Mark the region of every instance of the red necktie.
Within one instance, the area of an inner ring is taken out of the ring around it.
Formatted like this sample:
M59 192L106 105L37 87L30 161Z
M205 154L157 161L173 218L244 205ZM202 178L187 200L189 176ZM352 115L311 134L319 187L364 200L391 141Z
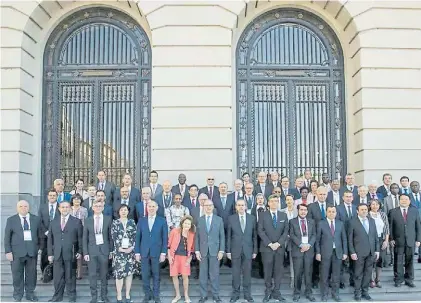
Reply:
M331 221L330 227L332 236L334 236L335 229L334 228L333 221Z
M306 203L307 199L302 199L302 204L304 205L308 204Z
M196 203L194 197L192 200L192 206L195 207L196 207Z
M146 217L148 217L147 203L145 202L144 201L145 206L145 210L144 215Z
M407 210L405 209L403 209L403 215L404 221L406 224L407 220Z
M301 221L301 226L302 234L305 235L307 234L305 221L303 218Z

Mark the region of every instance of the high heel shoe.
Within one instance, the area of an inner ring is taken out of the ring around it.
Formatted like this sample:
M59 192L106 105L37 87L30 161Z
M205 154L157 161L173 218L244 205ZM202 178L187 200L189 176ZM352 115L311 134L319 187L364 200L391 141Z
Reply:
M176 297L170 302L173 303L177 303L179 300L180 302L181 296L178 297Z

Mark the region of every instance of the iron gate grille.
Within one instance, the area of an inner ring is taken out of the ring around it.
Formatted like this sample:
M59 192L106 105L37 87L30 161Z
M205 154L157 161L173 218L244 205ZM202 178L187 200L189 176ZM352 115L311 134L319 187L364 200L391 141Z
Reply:
M239 174L249 172L254 177L261 171L277 171L281 174L293 178L303 174L305 169L311 169L315 177L320 177L322 173L327 172L331 178L341 178L346 172L345 123L343 80L343 56L335 34L322 20L308 12L292 9L282 9L266 13L250 24L241 37L237 49L237 120L238 164Z
M147 179L150 166L150 102L151 80L151 55L150 46L147 36L137 23L129 17L117 11L103 8L91 8L76 13L65 20L55 29L48 41L44 57L44 73L43 148L42 152L43 164L42 185L44 189L52 186L53 179L64 178L66 190L71 190L77 178L82 178L87 185L95 183L96 173L99 169L104 169L113 183L120 184L123 175L127 172L133 176L135 185L141 184L141 179Z

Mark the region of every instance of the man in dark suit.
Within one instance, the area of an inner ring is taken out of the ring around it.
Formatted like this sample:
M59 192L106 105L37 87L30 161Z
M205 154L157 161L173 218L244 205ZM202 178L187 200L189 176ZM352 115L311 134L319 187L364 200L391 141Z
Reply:
M163 191L163 187L162 185L158 183L158 175L157 171L153 170L152 170L149 175L149 179L150 183L147 185L150 187L151 191L151 199L154 200L155 200L156 197L161 195Z
M349 223L353 217L357 216L357 209L353 201L353 196L352 192L348 190L344 192L342 197L343 201L340 205L336 206L337 214L337 219L343 222L346 233L348 236L348 229ZM345 288L344 277L345 276L343 273L345 267L348 268L350 286L353 287L354 285L354 262L349 258L342 262L340 278L340 288L343 289Z
M342 197L339 190L340 188L340 184L339 180L333 180L331 184L331 189L332 190L328 191L327 199L327 203L337 206L341 204L342 200Z
M98 190L102 190L105 192L106 200L106 204L113 205L116 188L115 184L111 182L106 180L106 173L104 170L100 170L99 172L98 170L97 177L98 181L96 184L96 189Z
M227 239L227 258L232 260L232 267L233 291L230 302L235 302L239 300L240 292L241 272L243 276L243 283L244 299L248 302L255 302L251 296L251 271L252 259L255 259L258 250L257 243L257 233L256 218L253 216L245 212L245 201L240 199L236 203L237 214L233 214L228 218Z
M383 185L379 186L377 189L377 193L381 195L383 198L383 199L390 195L390 187L392 183L392 175L389 173L385 173L382 178L383 182Z
M234 182L234 190L229 194L228 195L228 200L230 201L234 201L234 206L235 204L235 202L240 199L243 199L244 194L243 189L243 181L240 179L236 179Z
M329 278L331 278L332 297L338 302L340 301L339 294L340 274L342 261L347 259L348 246L346 232L344 225L340 220L336 219L337 212L335 207L330 204L327 208L327 219L320 221L317 227L317 233L315 249L316 251L316 259L321 262L321 287L322 301L326 303L329 289Z
M139 189L133 186L132 181L131 175L129 174L125 174L122 181L123 185L129 189L129 198L130 200L138 202L141 201L141 193ZM120 190L118 189L116 189L114 197L114 201L117 200L121 200L120 194Z
M206 180L207 186L204 187L199 190L199 194L203 193L207 194L207 195L212 201L216 201L216 200L219 196L219 189L215 184L215 180L214 176L208 176Z
M27 300L33 302L39 301L34 292L37 280L37 272L36 267L38 252L40 248L40 243L41 225L40 218L34 215L29 213L29 202L22 200L17 203L17 214L12 216L7 219L4 236L4 246L6 257L11 264L13 287L13 299L17 302L21 301L25 291Z
M183 199L187 196L189 195L189 187L186 183L186 175L182 173L178 175L178 184L174 185L171 190L173 194L181 194Z
M272 171L270 174L270 180L268 180L268 185L270 182L274 188L277 187L281 187L281 183L279 179L279 173L276 171Z
M306 297L309 301L314 302L316 301L312 293L312 283L311 278L314 255L314 247L316 240L316 226L314 220L307 218L308 210L308 206L303 204L297 206L298 212L298 217L294 218L289 221L289 231L291 250L291 254L293 262L294 276L294 288L293 301L298 302L300 298L301 288L303 276L304 276Z
M263 193L266 199L268 199L269 196L272 195L273 189L273 184L269 184L265 181L267 181L267 176L265 172L260 172L258 175L258 181L254 187L253 197L254 196L255 196L259 193Z
M326 210L328 205L331 205L326 203L327 195L327 190L324 186L320 186L317 190L316 195L317 195L316 199L317 199L314 203L310 204L308 208L308 213L307 217L315 221L316 225L322 220L326 220ZM313 283L313 287L316 288L318 287L320 279L320 262L315 259L313 266L313 278L312 276Z
M151 203L151 189L148 187L143 187L142 190L142 196L141 201L137 202L135 208L135 221L138 222L141 218L149 216L148 215L148 207L147 207L150 201Z
M252 215L256 218L257 226L261 216L267 209L266 205L263 203L265 203L263 194L259 194L256 198L256 202L250 213ZM260 251L257 254L256 258L253 260L252 265L253 270L251 275L255 278L262 279L264 278L263 267L262 255ZM258 243L258 247L260 247L261 239L258 235L257 239ZM261 196L263 198L258 198ZM252 183L247 184L248 185Z
M130 200L129 195L129 190L128 188L124 186L120 188L120 195L121 199L113 202L113 218L118 220L119 216L119 212L118 214L119 209L122 204L128 205L129 209L130 209L128 217L129 219L133 219L135 218L135 214L136 202L132 200Z
M280 301L285 301L280 292L281 281L282 277L285 248L285 242L287 238L289 228L287 215L283 212L278 211L279 203L278 197L272 195L269 198L269 211L264 212L259 215L258 228L258 234L261 239L260 250L262 257L264 270L265 290L265 294L263 302L268 302L271 298ZM274 278L274 287L272 290L272 278Z
M104 207L103 214L112 218L114 214L113 213L113 209L112 205L106 203L106 199L105 192L102 190L97 190L94 203L98 202L102 202L104 205ZM94 213L93 206L92 204L91 208L88 209L88 217L92 217ZM120 201L122 200L118 200L118 202Z
M349 173L345 175L345 183L346 183L340 190L340 196L342 197L344 192L347 190L352 192L353 193L353 197L356 198L358 195L358 188L355 184L355 178L353 174Z
M199 207L198 196L198 191L199 193L198 187L196 184L192 184L189 188L189 194L184 196L182 203L183 205L189 209L190 212L193 209L191 208ZM206 196L208 196L207 193Z
M367 217L368 211L368 206L364 204L359 204L357 208L358 216L353 217L349 224L348 231L348 244L349 254L354 263L354 279L355 283L354 294L354 299L360 302L362 297L367 300L371 300L371 297L368 293L368 289L372 274L373 264L379 257L380 246L375 223L373 219Z
M39 212L38 216L39 216L41 224L40 228L41 230L40 240L40 244L42 252L41 253L40 266L41 272L44 272L45 267L49 264L48 260L47 241L48 233L50 222L55 218L61 216L58 209L57 196L57 192L53 189L48 190L48 203L41 203L39 208Z
M210 280L212 294L214 303L220 303L222 302L219 296L219 291L220 287L219 280L219 261L222 260L225 250L225 237L223 220L219 217L213 214L214 206L212 200L208 199L204 204L205 214L199 218L195 236L195 252L197 260L200 262L200 274L199 278L200 292L201 297L198 303L203 303L207 300L208 286L208 280Z
M410 207L410 196L402 193L399 200L400 206L389 211L389 219L390 235L389 239L391 244L394 248L394 279L396 287L400 287L403 282L410 287L415 287L413 282L414 278L414 269L413 265L414 245L419 248L421 240L421 225L419 213L415 207Z
M290 188L290 184L289 179L288 177L282 177L281 182L281 191L282 189L281 196L281 200L284 201L285 201L285 197L289 194L289 195L293 195L295 201L301 198L301 196L299 192L296 188Z
M101 282L101 302L109 302L107 295L107 289L108 283L107 279L108 267L108 263L112 256L111 253L113 249L113 241L111 233L112 217L102 215L104 207L104 202L94 202L93 209L94 213L92 217L85 219L83 233L83 246L84 260L88 263L91 297L91 303L96 303L98 299L97 282L97 273L99 267L99 278Z
M228 218L235 213L235 203L232 199L228 200L228 196L227 191L228 191L228 187L227 183L223 182L219 184L219 188L218 189L220 193L219 197L215 197L214 205L217 211L217 215L223 219L225 230L227 229L228 225Z
M62 179L55 179L53 183L54 185L54 189L56 190L57 196L57 203L61 203L63 201L70 201L71 197L72 196L68 193L64 192L64 180Z
M251 183L247 183L244 187L244 191L245 191L243 199L245 200L246 204L246 209L247 213L251 214L252 210L256 207L256 200L254 194L254 185Z
M89 210L92 206L96 198L96 192L97 190L95 186L89 186L87 190L88 194L88 198L84 199L82 206Z
M174 195L176 195L171 192L171 183L169 180L165 180L162 185L162 191L159 195L155 195L155 202L157 202L158 206L158 215L164 217L165 217L165 210L172 206L173 204Z
M64 289L66 288L70 302L76 302L76 259L82 258L82 235L83 231L82 224L80 220L70 215L71 210L70 203L66 201L62 201L59 206L59 210L61 215L50 222L47 247L48 249L48 260L53 263L54 288L55 292L50 302L61 302L63 299Z
M369 203L370 199L367 198L368 190L366 186L364 185L362 185L358 187L358 194L354 199L353 203L356 205L361 204L365 204L369 205Z
M415 208L419 210L421 209L421 200L420 189L420 185L418 181L413 181L410 183L411 193L409 194L411 201L411 206L417 207Z
M148 212L148 216L140 218L137 227L135 247L136 260L142 262L141 270L142 274L143 286L145 296L143 302L146 303L153 299L156 303L161 303L160 295L160 276L159 278L160 263L164 262L166 257L168 242L168 227L165 219L157 215L158 204L154 201L150 201L147 205ZM151 274L152 272L153 286L153 298L150 286L150 280Z

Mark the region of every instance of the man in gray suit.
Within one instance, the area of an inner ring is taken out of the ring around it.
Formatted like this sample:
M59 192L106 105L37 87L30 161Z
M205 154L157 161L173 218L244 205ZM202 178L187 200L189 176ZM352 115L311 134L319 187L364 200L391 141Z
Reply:
M160 196L163 192L163 187L162 185L158 183L158 175L157 171L153 170L152 170L149 175L149 178L150 184L148 185L151 189L151 199L154 200L155 200L155 198Z
M113 205L116 187L114 183L111 182L106 180L107 175L105 171L104 170L100 170L97 174L98 181L96 185L96 189L99 190L103 190L105 193L106 199L106 203L110 205Z
M339 297L339 290L341 266L342 261L347 259L348 246L344 223L337 219L336 218L336 207L330 204L327 208L327 219L320 221L317 227L317 234L315 247L316 253L316 260L321 261L321 287L322 301L326 303L329 287L329 278L331 278L332 297L337 302L341 301Z
M285 250L285 244L288 234L288 217L284 212L278 211L279 199L276 195L271 195L268 200L269 210L259 214L258 227L258 234L261 239L260 247L260 251L262 255L265 285L266 287L263 302L268 302L271 298L278 301L285 301L280 292L281 281L283 273L283 266ZM272 278L274 278L274 287L272 290Z
M111 232L112 217L102 215L104 204L101 202L94 202L93 209L94 213L92 217L85 218L83 234L83 252L85 261L88 262L88 266L90 285L91 297L92 295L91 303L97 303L97 271L99 266L101 285L101 302L109 302L107 295L107 287L108 283L107 279L108 267L108 260L111 259L111 253L113 250L113 242Z
M258 251L257 242L257 237L256 218L245 211L246 208L244 200L240 199L236 202L237 214L233 214L228 218L227 237L227 258L232 260L233 293L230 302L236 302L239 298L240 293L241 271L243 274L243 283L244 299L248 302L254 302L250 292L251 282L251 271L252 259L255 259Z
M210 279L213 298L214 302L218 303L222 302L219 296L219 267L220 269L219 262L223 257L225 249L225 243L224 224L222 218L219 217L213 214L214 206L212 200L208 199L204 204L205 214L199 218L195 238L196 257L200 263L200 273L199 280L201 297L198 303L203 303L207 300L208 286L208 279Z
M398 208L400 204L399 201L399 191L400 189L398 184L396 183L392 183L390 186L390 195L386 196L384 199L384 211L387 216L389 216L389 214L390 210L396 208L397 206Z

